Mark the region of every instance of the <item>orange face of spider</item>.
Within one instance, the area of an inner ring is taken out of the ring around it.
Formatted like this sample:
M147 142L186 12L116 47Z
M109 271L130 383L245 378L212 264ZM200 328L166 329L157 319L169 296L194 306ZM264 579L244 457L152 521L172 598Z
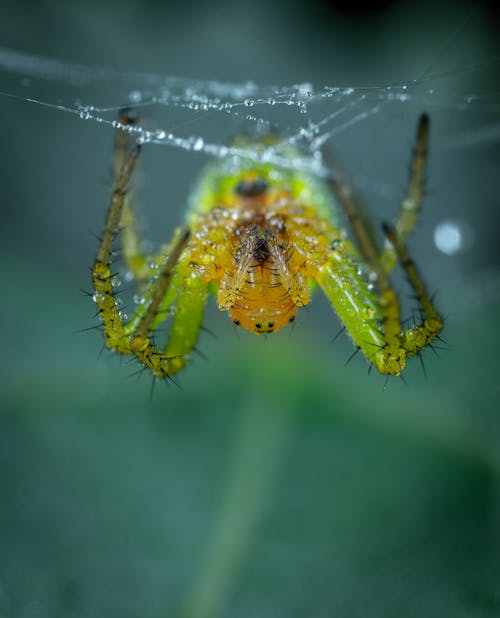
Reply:
M230 251L231 263L226 267L219 286L218 300L220 309L228 309L234 323L257 334L276 332L284 326L294 321L297 307L309 303L309 293L299 272L294 272L294 265L287 246L285 214L279 209L277 195L272 195L263 179L257 176L242 179L237 185L235 191L237 202L233 215L234 227L234 244Z
M234 323L258 334L275 332L295 320L296 306L292 298L283 284L272 259L255 259L248 265L245 282L239 289L238 297L230 310L230 316Z

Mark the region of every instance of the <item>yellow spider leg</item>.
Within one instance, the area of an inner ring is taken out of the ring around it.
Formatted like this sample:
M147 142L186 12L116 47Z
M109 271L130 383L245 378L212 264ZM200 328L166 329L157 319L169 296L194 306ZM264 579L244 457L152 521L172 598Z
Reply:
M443 318L436 310L414 263L409 256L400 239L396 231L388 225L384 225L384 231L389 241L393 245L401 264L404 269L418 301L423 311L423 323L419 326L414 327L405 331L402 336L402 346L408 356L417 354L437 336L441 330L443 325Z
M399 244L404 246L408 235L414 226L417 217L421 208L424 189L425 173L429 136L430 121L428 115L424 114L419 119L417 129L416 144L411 162L409 183L406 197L402 203L399 215L395 225L395 230L399 240ZM387 239L386 245L380 255L379 259L385 271L390 272L396 263L398 255L394 244Z
M121 353L128 354L132 352L129 339L126 335L112 287L112 276L110 265L114 239L118 232L121 219L121 214L129 180L134 169L140 152L140 146L136 145L130 152L128 157L123 166L120 176L116 182L101 241L92 271L92 275L95 292L93 297L99 308L104 327L104 334L107 346Z
M121 228L122 252L126 265L140 285L146 283L154 273L150 266L151 263L158 263L155 259L144 255L140 249L140 240L135 225L134 215L132 207L132 194L130 189L124 198L120 223ZM131 147L131 137L125 130L119 130L116 135L113 171L115 185L119 181L121 173ZM136 117L125 107L120 113L119 119L120 125L133 127L137 121Z
M113 291L110 264L114 241L120 227L121 216L128 185L140 152L140 144L132 148L116 182L101 241L93 269L92 274L95 291L94 298L98 305L104 328L104 334L107 346L123 354L135 354L139 360L157 376L165 377L177 370L175 364L171 365L172 358L160 351L150 342L149 337L154 322L157 318L160 305L167 292L177 262L189 239L189 230L185 230L177 241L162 270L154 289L151 300L134 334L124 326Z

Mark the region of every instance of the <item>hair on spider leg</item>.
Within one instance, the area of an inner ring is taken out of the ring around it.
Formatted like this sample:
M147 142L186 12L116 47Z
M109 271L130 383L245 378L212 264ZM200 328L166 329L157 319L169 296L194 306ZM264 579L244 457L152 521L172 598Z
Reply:
M182 385L175 379L169 374L165 372L161 378L159 377L161 376L154 376L160 379L165 385L169 382L173 384L178 388L182 390Z
M100 348L97 358L100 361L102 358L104 353L107 349L105 344L103 343Z
M421 367L424 378L427 382L427 375L423 358L422 351L419 351L416 356L417 356L418 359Z
M103 330L104 326L103 322L98 324L95 324L91 326L79 329L76 330L75 333L81 333L88 332L94 330ZM94 316L96 317L101 313L99 312Z
M443 347L439 346L432 342L430 342L426 345L432 350L435 355L439 358L439 352L444 352L449 351L448 348Z
M137 383L147 370L145 366L141 364L141 365L137 370L126 376L128 379L137 378Z
M330 343L333 344L339 338L341 334L345 332L346 330L345 326L342 326L338 331L335 336L331 339Z
M153 397L156 384L157 376L153 374L152 375L152 379L151 383L149 396L150 402L153 400Z
M193 347L193 352L194 352L203 360L207 362L210 360L208 356L204 353L197 347Z
M216 333L215 333L210 329L209 328L204 326L205 325L201 325L200 328L200 330L206 333L218 341L219 339Z
M396 376L400 379L405 386L408 386L408 384L406 380L402 374L398 374L400 375Z
M382 391L385 392L388 388L389 383L390 379L395 378L396 378L400 379L405 386L409 386L406 380L401 374L397 375L394 375L386 374L382 388Z
M100 244L102 243L103 239L103 237L102 236L97 234L95 231L88 229L87 232Z
M93 297L95 293L93 290L92 292L84 289L85 288L80 288L80 290L84 295L88 297L93 298Z
M354 358L357 355L361 348L358 346L357 346L354 351L345 362L343 366L347 366Z

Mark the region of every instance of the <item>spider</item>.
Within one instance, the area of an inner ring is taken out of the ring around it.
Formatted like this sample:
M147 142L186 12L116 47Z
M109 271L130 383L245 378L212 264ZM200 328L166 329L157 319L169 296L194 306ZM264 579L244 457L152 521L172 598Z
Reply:
M405 367L408 357L417 355L437 337L443 325L416 267L404 246L421 206L430 120L425 114L419 119L407 193L394 226L383 224L386 241L384 248L379 250L349 191L333 175L325 181L309 173L280 168L242 156L222 159L208 165L192 196L185 226L177 229L172 240L155 255L143 255L135 228L129 187L142 147L140 143L131 144L130 132L137 119L125 108L120 115L121 127L129 131L119 131L116 139L113 193L92 273L95 300L101 317L106 346L122 354L133 355L157 377L169 377L185 367L197 342L208 294L215 293L220 311L228 311L233 324L258 334L275 332L294 321L297 309L308 304L315 286L323 290L357 348L380 373L399 376ZM111 263L117 235L121 235L124 259L144 298L128 321L122 313L113 286ZM406 329L402 327L398 300L389 280L389 274L399 259L420 307L421 322ZM172 322L166 344L160 348L155 342L155 333L162 322L171 316ZM338 215L343 209L357 245L350 241L338 221ZM253 153L266 147L265 141L242 140L239 144ZM288 145L281 154L290 157L298 154Z

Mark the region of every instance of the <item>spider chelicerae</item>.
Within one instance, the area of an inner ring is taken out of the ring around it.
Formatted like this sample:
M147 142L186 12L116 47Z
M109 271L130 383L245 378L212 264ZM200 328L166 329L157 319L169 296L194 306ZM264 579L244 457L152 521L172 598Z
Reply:
M430 119L424 114L419 119L407 193L394 226L383 224L387 244L380 251L349 190L332 174L326 181L312 174L261 162L255 155L266 150L273 136L258 140L240 139L237 155L208 164L191 198L185 225L177 229L171 242L154 255L145 255L140 249L129 188L143 145L132 139L136 118L125 108L121 113L115 151L114 182L112 197L92 274L95 301L98 305L106 346L122 354L133 355L156 376L167 377L181 370L187 363L198 340L208 293L216 294L219 310L228 312L234 324L258 334L275 332L294 321L297 309L309 303L312 290L321 287L356 346L381 374L400 375L409 357L419 354L439 334L443 323L404 244L421 208ZM123 317L114 288L111 262L117 236L121 236L122 254L143 298L130 319ZM398 299L388 277L398 260L403 268L419 305L421 321L406 329L402 326ZM155 332L164 320L172 320L166 344L160 348L155 342ZM355 245L338 222L338 213L343 210L351 229ZM279 153L284 159L297 157L297 151L286 144Z

